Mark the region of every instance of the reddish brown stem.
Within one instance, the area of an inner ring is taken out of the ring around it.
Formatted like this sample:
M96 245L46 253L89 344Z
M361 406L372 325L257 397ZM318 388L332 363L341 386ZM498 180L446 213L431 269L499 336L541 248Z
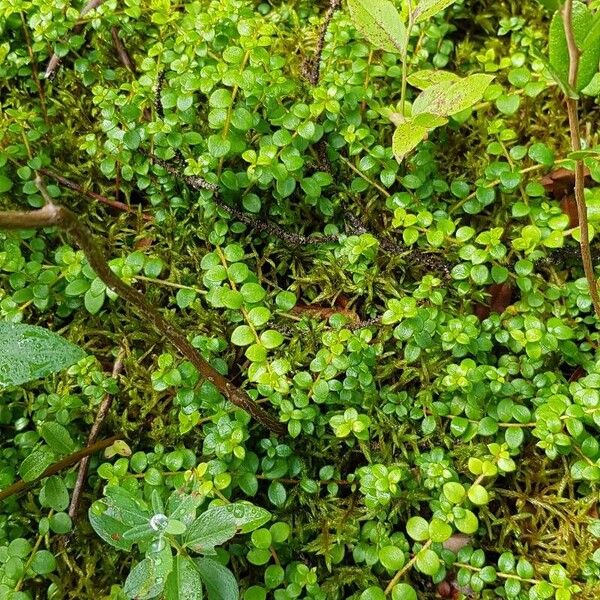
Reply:
M111 29L111 34L114 45L118 55L121 62L131 73L136 74L136 69L135 65L128 52L121 40L117 28L113 26Z
M136 209L120 201L110 199L91 191L87 190L78 184L64 177L46 169L40 169L39 172L44 175L53 179L68 188L91 198L114 209L134 214L138 214ZM141 213L141 218L147 221L153 221L153 216Z
M579 221L581 258L593 305L596 316L600 319L600 297L598 293L598 288L591 257L587 211L584 193L584 181L585 177L583 160L577 160L575 171L575 197ZM567 0L563 9L563 20L569 56L569 84L571 88L576 89L579 66L580 52L575 39L572 20L572 11L573 5L572 0ZM578 100L567 95L566 100L572 151L581 151L580 130L578 111Z

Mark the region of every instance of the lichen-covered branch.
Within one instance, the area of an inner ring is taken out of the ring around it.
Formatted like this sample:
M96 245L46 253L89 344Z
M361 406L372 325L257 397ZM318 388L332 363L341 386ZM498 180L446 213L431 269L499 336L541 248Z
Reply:
M575 197L579 221L581 256L584 270L596 316L600 319L600 298L592 261L590 248L587 209L584 194L584 181L585 177L583 160L577 160L575 171ZM575 90L579 68L580 52L576 44L573 28L573 0L567 0L563 8L563 20L569 56L569 85ZM566 101L572 150L575 152L581 150L580 131L578 112L578 103L577 99L567 96Z

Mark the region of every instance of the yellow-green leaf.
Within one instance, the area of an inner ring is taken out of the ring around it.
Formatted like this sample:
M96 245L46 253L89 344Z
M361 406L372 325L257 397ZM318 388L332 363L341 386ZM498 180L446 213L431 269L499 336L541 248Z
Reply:
M484 74L475 74L454 82L446 81L433 85L424 90L415 100L412 110L413 116L422 113L428 113L444 117L453 115L471 107L481 100L486 90L495 76Z
M389 52L402 52L406 41L406 29L396 8L389 0L348 0L349 7L351 16L356 27L374 46Z
M417 23L424 21L432 17L455 2L455 0L421 0L418 4L413 14L414 21Z
M452 82L457 81L460 77L452 72L441 70L428 69L417 71L408 76L407 80L410 85L419 89L423 90L433 85L447 81Z
M410 121L408 121L399 125L394 132L392 146L394 155L397 161L401 162L409 152L413 150L419 143L425 139L428 131L425 126L417 125Z

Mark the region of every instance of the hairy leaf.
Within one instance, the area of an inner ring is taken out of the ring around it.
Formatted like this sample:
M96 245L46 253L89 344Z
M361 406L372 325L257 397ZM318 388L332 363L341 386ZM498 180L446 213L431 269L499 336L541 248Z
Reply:
M392 147L394 155L398 162L401 162L409 152L415 148L419 143L425 139L428 131L425 126L417 125L410 121L398 125L394 133Z
M413 116L422 113L429 113L444 117L453 115L471 107L482 99L484 93L495 76L484 74L475 74L454 82L450 81L445 81L431 86L426 89L418 96L413 104Z
M18 472L25 481L32 481L40 477L45 470L54 462L54 455L44 447L29 454L23 461Z
M236 502L223 507L228 510L233 517L237 528L243 533L248 533L262 526L271 519L271 514L266 510L250 503L240 502Z
M165 586L166 580L173 567L173 561L172 552L170 546L167 546L160 551L155 553L151 553L131 570L125 582L123 591L128 598L139 600L154 598L162 592Z
M577 93L587 86L598 71L598 66L600 59L600 13L594 15L584 3L576 1L573 5L572 22L575 42L580 52L578 74L575 89ZM566 34L564 26L562 10L557 10L551 22L549 34L549 61L557 76L564 82L568 82L570 61Z
M409 84L419 89L423 90L433 85L444 82L453 82L459 80L459 76L452 72L441 70L428 69L417 71L408 76L407 80Z

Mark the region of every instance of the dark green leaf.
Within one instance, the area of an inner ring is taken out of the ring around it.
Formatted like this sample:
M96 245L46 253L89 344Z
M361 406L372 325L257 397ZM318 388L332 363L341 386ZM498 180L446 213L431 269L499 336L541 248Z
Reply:
M209 558L203 557L195 561L207 590L208 600L239 600L239 588L234 576L229 569L216 561Z

